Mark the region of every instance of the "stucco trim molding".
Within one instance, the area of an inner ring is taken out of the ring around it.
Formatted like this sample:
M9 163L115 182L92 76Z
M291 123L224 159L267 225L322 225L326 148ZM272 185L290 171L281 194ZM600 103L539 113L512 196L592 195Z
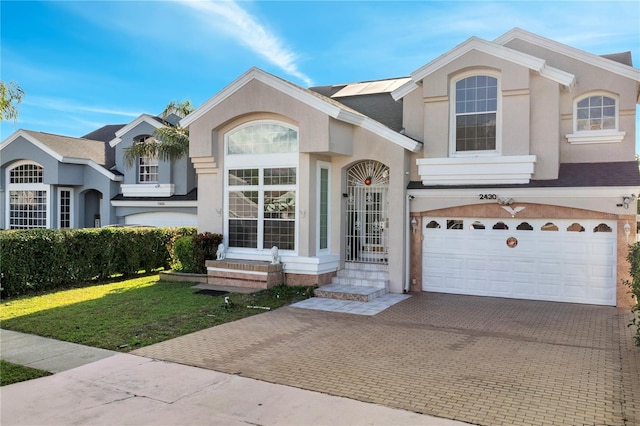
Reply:
M579 132L571 134L567 134L566 137L570 144L587 144L610 143L617 143L622 142L627 132L611 131L604 131L599 131Z
M175 194L175 184L122 184L121 188L123 196L128 197L169 197Z
M218 167L213 156L194 156L190 158L195 170L198 175L203 174L218 174Z
M536 155L527 155L525 156L464 157L448 158L425 158L417 159L416 162L423 185L428 186L432 185L503 184L522 184L529 183L534 172L536 159Z
M114 207L146 207L173 208L185 207L186 208L197 208L197 201L161 201L155 200L151 201L117 200L112 200L110 204Z
M152 126L156 129L163 127L163 125L155 119L155 118L148 114L142 114L137 118L133 121L120 129L115 133L116 137L109 142L110 147L114 147L122 141L121 137L142 123L145 122Z

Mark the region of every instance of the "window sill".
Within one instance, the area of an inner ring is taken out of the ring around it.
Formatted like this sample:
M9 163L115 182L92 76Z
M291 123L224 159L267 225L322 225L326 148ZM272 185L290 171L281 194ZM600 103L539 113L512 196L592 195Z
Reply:
M601 131L588 131L578 132L571 134L567 134L566 137L570 144L588 144L611 143L617 143L622 142L627 132L612 131L604 130L606 131L599 130Z

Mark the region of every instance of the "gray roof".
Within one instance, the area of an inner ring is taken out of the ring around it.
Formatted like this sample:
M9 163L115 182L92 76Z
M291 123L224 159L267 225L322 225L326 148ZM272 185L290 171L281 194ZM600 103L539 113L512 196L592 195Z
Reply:
M319 94L334 102L338 102L349 108L377 121L395 131L399 132L402 128L402 102L394 100L390 93L378 93L340 97L331 97L348 85L339 85L311 87L310 90Z
M409 182L408 189L430 189L453 188L545 188L578 187L635 186L640 186L640 176L639 165L637 161L627 162L587 163L560 163L559 175L558 179L548 180L532 180L527 184L483 185L441 185L425 186L419 181Z
M632 56L630 51L625 51L627 52L623 52L610 54L600 55L604 58L612 60L628 66L633 66L632 61Z
M111 169L115 164L115 147L111 147L108 142L109 142L115 138L115 133L127 124L112 124L110 125L106 125L85 135L81 138L100 141L104 142L105 158L105 162L104 166L108 169Z
M81 138L76 138L35 131L25 130L25 132L39 141L61 156L66 157L85 159L91 160L100 165L105 166L105 155L104 142Z

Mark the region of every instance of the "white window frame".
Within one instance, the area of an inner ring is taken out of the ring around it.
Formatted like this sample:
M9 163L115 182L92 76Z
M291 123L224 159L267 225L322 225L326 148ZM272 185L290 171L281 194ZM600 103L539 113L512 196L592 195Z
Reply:
M159 162L157 157L140 156L138 159L138 174L137 172L138 183L143 184L153 184L158 183L159 179ZM143 168L154 168L155 172L151 171L147 172L143 172ZM149 179L154 176L155 174L155 179ZM147 178L143 180L143 176Z
M619 130L619 95L605 91L592 91L575 98L573 102L573 110L572 127L573 133L565 135L570 144L577 144L619 143L624 139L626 132ZM596 96L609 97L615 101L615 125L614 129L578 130L578 103L584 100Z
M224 200L225 206L223 218L224 222L224 242L229 254L238 253L249 258L256 254L256 260L259 255L270 251L270 248L263 248L264 242L263 234L264 224L264 191L286 191L295 188L296 198L296 208L298 210L299 190L299 177L300 173L298 152L292 153L247 154L227 154L228 140L229 135L246 127L261 124L275 124L295 130L299 134L299 129L289 123L276 120L254 120L242 124L226 132L224 136ZM235 191L258 191L258 214L257 247L253 248L235 247L229 247L229 199L230 187ZM296 168L296 185L263 185L264 169L272 168ZM229 186L229 171L235 169L259 169L259 184L249 186L237 185ZM294 250L279 249L281 253L297 255L299 247L299 215L296 209L294 230Z
M331 215L331 163L320 161L317 164L317 205L318 207L316 233L317 231L317 242L316 246L318 254L325 254L330 252L331 242L331 230L332 226ZM323 212L321 210L321 174L322 170L327 170L327 227L327 247L323 248L321 246L321 224Z
M11 193L15 191L44 191L46 195L45 196L46 209L45 210L45 224L44 228L51 228L51 194L50 185L42 183L11 183L11 171L20 166L27 165L34 165L43 168L43 174L44 172L44 167L39 163L32 161L23 160L13 163L11 167L6 169L5 181L6 183L5 208L5 223L7 229L24 229L26 228L11 228ZM41 229L43 228L39 226L37 227L30 227L26 229Z
M67 187L59 187L57 190L57 211L58 215L57 220L58 228L60 229L64 228L61 225L62 217L62 210L61 212L62 204L62 192L67 191L69 192L69 228L74 228L74 192L73 188Z
M467 157L490 156L497 156L501 155L502 149L502 116L503 110L502 106L501 75L497 71L483 69L479 70L477 69L461 73L450 79L450 97L449 143L449 157ZM488 76L497 79L497 98L496 121L496 146L494 150L457 151L456 146L456 83L467 78L474 76Z

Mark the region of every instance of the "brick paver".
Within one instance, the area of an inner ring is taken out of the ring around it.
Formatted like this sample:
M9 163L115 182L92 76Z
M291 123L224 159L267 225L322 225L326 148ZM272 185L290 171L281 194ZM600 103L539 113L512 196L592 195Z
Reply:
M625 327L630 317L629 311L609 307L426 293L419 293L373 317L317 311L288 307L212 328L138 350L134 354L191 365L442 417L483 425L629 425L640 424L640 349L632 344L633 329Z

